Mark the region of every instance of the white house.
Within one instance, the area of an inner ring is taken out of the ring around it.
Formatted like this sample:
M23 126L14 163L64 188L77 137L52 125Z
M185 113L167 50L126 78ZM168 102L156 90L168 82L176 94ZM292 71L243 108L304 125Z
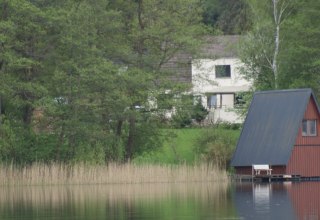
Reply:
M178 54L166 63L164 68L174 73L173 81L191 84L192 88L189 94L192 94L197 100L201 100L202 105L210 112L205 122L211 124L220 122L239 123L243 121L243 120L235 110L241 103L241 95L245 92L250 90L252 83L242 77L240 73L240 69L243 65L240 60L238 55L237 48L240 39L239 35L226 35L222 36L212 36L205 38L200 52L197 56L185 53ZM171 111L167 111L171 114L167 114L169 118L175 113Z
M208 123L226 122L233 123L241 123L243 120L235 110L235 108L241 106L241 97L244 92L249 91L252 84L251 82L243 78L240 73L240 69L243 65L237 55L237 50L236 46L239 40L239 36L219 36L215 37L207 38L200 57L192 60L191 72L192 74L192 94L199 97L203 106L206 107L209 112L207 119Z

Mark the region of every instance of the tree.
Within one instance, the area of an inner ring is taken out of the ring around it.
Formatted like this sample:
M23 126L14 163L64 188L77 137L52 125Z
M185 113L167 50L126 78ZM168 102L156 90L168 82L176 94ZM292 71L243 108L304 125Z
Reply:
M1 16L0 17L0 77L1 90L0 88L2 122L5 126L1 127L2 137L4 145L1 146L3 153L1 157L17 161L28 160L32 158L29 152L35 150L34 140L34 136L32 128L32 116L38 101L47 94L47 90L43 84L43 80L47 74L43 64L44 64L52 50L51 46L53 38L50 34L52 27L53 18L44 13L40 8L30 2L25 0L19 1L14 0L10 1L5 0L0 3Z
M135 142L137 133L136 132L139 116L146 114L137 111L135 106L148 106L150 96L156 97L160 93L164 93L165 90L174 90L174 83L168 82L168 75L162 70L162 66L179 52L194 50L198 44L197 40L203 32L203 28L200 23L201 21L201 7L197 0L151 1L138 0L136 1L114 1L110 4L112 8L121 12L124 25L123 32L123 36L126 36L126 55L121 58L121 63L127 67L128 82L134 82L125 88L130 90L126 94L128 99L125 117L121 119L126 121L128 124L127 138L125 150L125 160L130 161L138 148ZM151 121L148 123L155 123Z
M281 66L280 71L284 73L280 80L284 87L291 88L311 87L317 95L320 95L320 90L319 86L320 78L319 72L320 68L319 55L320 54L319 39L320 32L317 24L319 23L320 19L318 15L318 11L320 8L320 3L317 1L300 1L296 3L296 9L293 13L290 20L287 20L284 30L284 36L286 40L284 43L285 51L280 55L280 59L284 59L285 63Z
M316 27L319 20L316 15L315 9L319 8L319 3L312 1L279 0L261 1L249 0L255 22L253 31L249 32L243 45L240 50L242 53L242 60L246 65L243 72L249 78L253 79L256 89L298 88L303 87L312 87L318 94L319 88L319 77L316 73L319 69L318 60L317 58L319 53L318 44L318 32Z
M283 24L290 16L294 6L294 0L273 0L263 1L249 0L249 2L255 23L252 31L248 33L243 45L241 48L242 54L242 59L246 66L244 69L246 77L253 79L255 84L255 87L259 89L268 89L272 88L276 89L280 87L279 76L279 66L281 61L279 61L279 54L282 48L281 45L284 40L281 36L281 28Z
M158 111L151 106L150 99L167 90L177 92L180 88L169 73L163 70L162 65L181 51L192 51L197 48L199 36L203 33L204 28L201 24L201 8L198 0L151 1L139 0L132 1L114 0L84 0L80 1L68 0L35 0L11 1L5 0L0 3L1 12L0 35L0 75L1 79L0 98L0 113L3 119L1 153L2 158L31 162L38 160L77 161L105 162L111 160L130 160L138 153L149 150L160 145L160 137L158 131ZM39 113L35 120L35 112Z
M250 30L251 28L250 10L246 1L244 0L203 0L202 2L204 10L203 17L203 22L208 25L211 26L226 35L231 34L241 34L246 32Z

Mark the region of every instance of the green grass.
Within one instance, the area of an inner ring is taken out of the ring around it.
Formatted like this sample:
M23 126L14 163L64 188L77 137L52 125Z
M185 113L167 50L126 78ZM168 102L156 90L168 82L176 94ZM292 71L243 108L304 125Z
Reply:
M228 136L234 136L238 137L240 133L240 130L235 130L220 128L187 128L185 129L164 129L162 132L165 137L171 136L171 138L168 138L164 143L163 147L157 150L147 153L141 155L134 159L134 163L144 163L167 164L178 164L183 163L190 164L194 164L198 159L194 149L197 144L200 138L207 135L212 132L217 131L224 134Z
M200 136L203 131L201 130L203 129L177 129L171 131L177 136L171 140L165 142L162 151L158 152L159 159L163 162L166 163L179 163L184 162L188 164L193 163L195 159L195 155L193 151L195 143L195 142Z

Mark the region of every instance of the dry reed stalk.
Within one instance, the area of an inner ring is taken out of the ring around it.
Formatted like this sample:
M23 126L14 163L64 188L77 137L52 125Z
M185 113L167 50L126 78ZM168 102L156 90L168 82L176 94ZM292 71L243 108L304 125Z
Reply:
M215 166L210 164L203 164L191 166L185 165L185 164L172 166L168 165L147 165L121 164L111 163L105 166L99 165L94 166L83 164L69 165L65 164L53 163L48 165L37 163L30 166L21 167L17 167L13 165L0 166L0 185L49 185L72 184L124 184L147 183L171 183L194 182L211 182L228 181L228 177L226 172L219 169Z

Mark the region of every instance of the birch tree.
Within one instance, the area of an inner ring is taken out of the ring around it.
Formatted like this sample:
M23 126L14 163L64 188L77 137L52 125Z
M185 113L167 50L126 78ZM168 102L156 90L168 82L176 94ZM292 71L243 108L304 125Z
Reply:
M272 0L273 10L274 25L275 27L274 36L275 34L274 41L274 49L272 61L269 63L271 64L274 77L274 87L276 90L279 86L278 73L279 75L278 68L278 58L280 46L280 35L281 25L283 22L286 16L290 15L290 10L289 6L290 4L290 0Z
M247 65L244 72L247 77L253 79L256 87L277 89L281 87L279 80L279 65L281 65L281 61L279 59L279 54L282 49L282 42L286 40L282 36L282 31L283 23L289 18L294 6L294 1L292 0L248 0L252 13L252 19L255 23L252 31L249 32L241 48L243 62Z

